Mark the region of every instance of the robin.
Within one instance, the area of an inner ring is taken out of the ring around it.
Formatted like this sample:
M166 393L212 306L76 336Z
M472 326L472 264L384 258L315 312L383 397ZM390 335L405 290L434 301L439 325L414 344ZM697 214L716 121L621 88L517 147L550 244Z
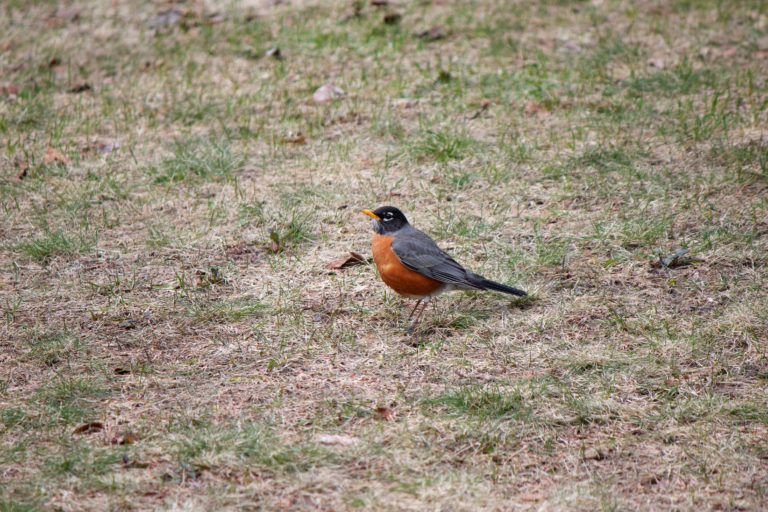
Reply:
M403 213L395 207L384 206L374 210L362 210L363 213L373 218L374 233L372 243L373 257L382 279L387 285L400 295L419 300L407 318L411 319L421 304L421 310L414 320L411 329L416 325L427 304L431 298L442 293L455 290L492 290L518 296L527 296L526 292L512 287L489 280L464 268L439 247L428 235L410 225Z

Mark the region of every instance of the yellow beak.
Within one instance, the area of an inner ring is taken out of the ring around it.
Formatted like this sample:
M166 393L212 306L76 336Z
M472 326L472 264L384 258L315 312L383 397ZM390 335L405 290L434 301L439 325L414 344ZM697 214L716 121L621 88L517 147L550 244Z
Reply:
M377 220L381 220L381 218L372 211L367 209L363 210L361 212Z

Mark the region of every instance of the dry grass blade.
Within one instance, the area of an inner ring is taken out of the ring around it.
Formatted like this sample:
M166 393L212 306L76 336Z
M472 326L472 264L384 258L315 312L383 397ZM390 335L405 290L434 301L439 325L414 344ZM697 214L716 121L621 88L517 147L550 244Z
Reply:
M73 433L78 434L88 434L100 431L104 429L104 423L96 421L85 423L77 427L73 431Z

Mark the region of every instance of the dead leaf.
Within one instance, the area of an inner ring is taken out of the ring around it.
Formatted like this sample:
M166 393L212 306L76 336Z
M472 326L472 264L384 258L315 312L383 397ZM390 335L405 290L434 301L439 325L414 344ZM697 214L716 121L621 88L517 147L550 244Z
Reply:
M246 261L252 263L254 263L262 257L261 254L263 247L254 245L247 243L239 243L241 244L227 246L228 257L235 261ZM252 243L256 243L255 239Z
M385 15L383 19L384 24L389 25L394 25L398 24L401 20L403 16L399 13L388 13L390 14Z
M753 52L753 57L757 58L758 59L764 59L768 58L768 49L763 49Z
M398 107L402 109L408 109L416 107L419 105L419 100L412 100L404 98L399 98L392 101Z
M353 437L344 435L334 434L315 434L312 438L312 440L318 443L323 444L343 446L352 446L359 443L361 439Z
M352 19L357 18L361 18L363 9L364 8L364 4L363 0L354 0L350 8L346 11L344 16L343 21L347 22Z
M104 426L102 422L94 421L92 422L84 423L73 430L73 434L87 434L100 431L104 429Z
M66 8L60 6L57 11L45 19L46 27L50 29L58 27L68 22L77 21L80 17L81 9L74 7Z
M127 431L126 432L122 432L116 436L111 439L111 444L116 445L124 445L136 443L137 439L136 435L133 432Z
M598 449L591 447L585 449L583 453L583 458L586 460L601 460L605 458L605 455Z
M211 25L220 23L224 21L225 19L224 15L219 13L212 13L207 16L206 23L207 25Z
M81 9L77 7L65 7L59 6L56 13L56 17L65 20L71 21L75 21L79 19L81 13Z
M270 247L273 253L276 253L280 251L280 242L279 235L276 231L272 230L270 230L269 235L271 242Z
M648 62L648 66L663 69L666 67L666 62L662 59L649 59Z
M578 43L577 43L573 41L567 41L563 44L563 48L570 51L579 51L581 48Z
M6 66L0 69L0 76L5 76L18 71L24 68L24 64L19 63L10 66Z
M518 496L520 500L528 502L531 502L538 501L544 498L544 495L540 493L525 493Z
M480 108L471 116L466 119L469 120L473 120L479 117L488 110L489 106L492 104L492 100L485 98L483 98L480 103Z
M365 257L358 253L354 252L349 252L350 255L344 258L339 259L332 262L327 265L327 269L339 269L356 265L364 264L366 261Z
M334 124L354 123L358 124L362 124L363 119L363 115L359 112L353 110L342 115L340 115L332 119L327 120L324 125L328 126Z
M84 82L84 83L77 84L71 87L66 90L67 93L74 93L72 94L80 93L91 90L92 88L90 84Z
M525 104L524 112L528 114L540 114L544 115L549 113L549 110L542 106L532 101L530 101Z
M428 41L434 41L442 39L446 37L446 33L444 29L441 25L438 24L433 26L428 30L415 34L415 37Z
M131 468L142 468L141 469L149 467L149 464L133 460L130 459L127 453L124 453L122 457L122 462L125 468ZM144 496L151 496L157 493L151 493L147 492L149 493L144 493Z
M0 87L0 94L6 96L17 96L19 91L18 88L15 84L9 83Z
M61 60L57 57L53 56L55 57L50 58L48 62L48 67L51 68L52 68L60 64L61 62Z
M671 15L671 11L668 10L660 7L653 7L649 9L649 13L653 15L661 16L665 17Z
M387 407L377 407L375 410L377 416L381 419L388 421L393 421L396 415L394 411Z
M538 43L548 49L554 49L556 43L555 39L547 38L538 38Z
M344 96L346 92L332 84L325 84L316 90L313 95L313 99L316 103L320 103L330 101Z
M677 386L679 383L679 379L673 378L668 378L664 381L667 386Z
M19 180L23 179L28 175L29 165L27 160L22 158L18 158L14 161L16 166L20 171L18 176Z
M130 368L122 367L118 367L113 369L114 374L119 375L124 375L132 373Z
M49 165L55 163L59 164L68 165L69 161L59 150L49 147L47 149L43 159L43 165Z
M121 147L121 143L118 141L109 141L111 142L97 143L93 143L85 145L81 149L81 154L87 154L92 152L103 153L108 153L116 150Z
M293 503L291 499L287 497L284 497L279 500L278 499L277 505L278 509L282 510L285 509L290 509L293 505Z
M1 44L0 45L0 51L4 52L9 50L11 47L11 41L6 41Z
M306 141L304 136L296 136L298 137L281 139L280 144L302 145Z
M371 0L371 5L377 7L383 7L389 5L389 0Z
M729 58L735 56L738 51L738 46L729 46L718 50L714 52L717 56L725 58Z
M142 69L144 70L155 69L162 67L164 64L164 59L159 59L155 61L148 60L146 61L142 64Z
M97 146L97 151L100 153L106 153L114 151L121 147L120 141L112 141L101 144Z
M151 28L158 28L171 26L179 21L182 15L181 11L174 9L167 9L169 10L162 11L146 22L146 25Z

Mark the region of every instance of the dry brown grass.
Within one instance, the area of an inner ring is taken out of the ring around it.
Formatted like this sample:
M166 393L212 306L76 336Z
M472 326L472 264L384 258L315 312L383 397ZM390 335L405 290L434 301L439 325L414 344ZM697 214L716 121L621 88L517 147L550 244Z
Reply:
M14 0L0 9L0 128L7 151L0 158L0 510L202 509L555 510L759 509L766 501L768 338L768 151L766 147L766 7L760 2L574 2L445 2L376 6L324 2L59 4ZM421 332L404 332L408 304L385 289L370 264L330 272L325 265L352 250L367 254L371 227L359 209L393 203L472 270L531 291L533 300L513 302L492 293L445 296L426 312ZM343 98L319 105L311 100L314 89L330 81L346 91ZM690 265L666 268L651 264L681 248L690 248ZM165 9L179 11L175 22L152 29ZM48 147L60 150L69 163L43 162ZM437 25L443 37L430 41L414 36ZM390 11L404 15L395 26L382 23ZM100 422L90 433L75 433L87 422ZM273 251L270 231L279 234L279 252ZM279 46L283 60L263 55Z

